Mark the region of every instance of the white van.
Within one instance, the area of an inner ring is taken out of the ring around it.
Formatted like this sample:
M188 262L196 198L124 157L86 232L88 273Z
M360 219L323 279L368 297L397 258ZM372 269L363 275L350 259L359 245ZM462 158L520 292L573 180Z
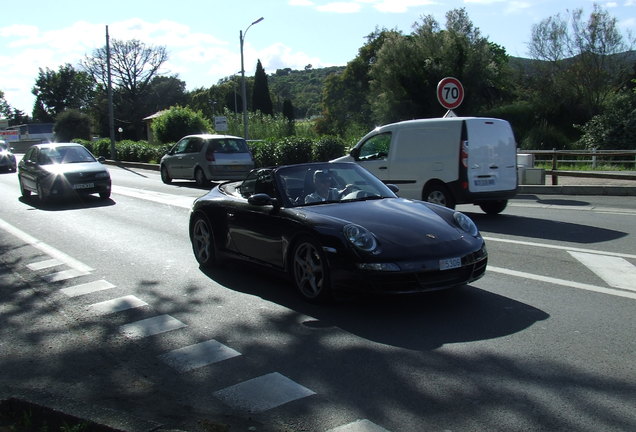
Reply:
M354 161L363 166L386 183L395 184L400 188L398 195L406 198L429 201L453 208L456 204L473 203L489 214L498 214L507 206L507 200L517 193L516 144L510 124L505 120L490 118L464 117L424 119L399 122L379 127L367 134L354 146L349 155L335 161Z

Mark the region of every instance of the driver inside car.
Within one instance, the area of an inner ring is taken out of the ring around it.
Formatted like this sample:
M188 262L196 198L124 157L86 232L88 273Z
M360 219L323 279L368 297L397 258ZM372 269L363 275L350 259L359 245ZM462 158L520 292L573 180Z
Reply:
M339 191L338 189L331 187L331 178L327 171L317 170L314 174L313 180L315 191L305 197L305 203L312 203L324 201L338 201L342 196L347 194L356 188L352 185L347 185L343 190Z

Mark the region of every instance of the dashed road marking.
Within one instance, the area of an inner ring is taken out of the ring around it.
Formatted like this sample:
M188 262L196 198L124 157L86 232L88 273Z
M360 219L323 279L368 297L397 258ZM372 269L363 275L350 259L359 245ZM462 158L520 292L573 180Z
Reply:
M149 304L133 295L126 296L102 302L89 305L89 310L95 313L104 315L123 311L148 305Z
M636 292L636 267L626 260L622 258L602 255L568 251L572 256L592 271L602 279L609 285L613 287L634 291Z
M175 318L169 315L161 315L158 316L131 323L124 325L120 327L121 332L126 336L132 339L138 339L159 334L186 327L187 325Z
M60 291L66 295L70 297L75 297L84 295L108 289L114 288L116 286L105 280L98 280L95 281L62 289Z
M168 352L159 356L161 360L180 372L186 372L241 355L240 353L230 348L215 340L210 340L203 342L188 346Z
M263 412L289 402L313 395L316 393L277 372L275 372L259 377L255 378L215 392L214 395L229 406L239 410L251 412Z

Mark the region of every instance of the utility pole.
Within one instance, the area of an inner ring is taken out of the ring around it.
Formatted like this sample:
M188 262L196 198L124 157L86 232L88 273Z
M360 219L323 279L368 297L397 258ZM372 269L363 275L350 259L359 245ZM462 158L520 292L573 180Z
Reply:
M109 38L108 25L106 25L106 51L107 73L107 81L108 87L107 91L108 97L108 108L109 122L110 144L110 151L112 160L117 160L117 157L115 143L114 116L113 102L112 87L111 72L110 61L110 47Z

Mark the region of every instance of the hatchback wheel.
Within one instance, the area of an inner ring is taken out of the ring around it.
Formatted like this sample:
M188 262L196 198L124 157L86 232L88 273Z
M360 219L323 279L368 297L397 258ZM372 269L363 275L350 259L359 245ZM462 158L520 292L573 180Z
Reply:
M197 168L195 172L195 179L197 186L202 187L206 186L208 184L208 180L205 175L205 174L201 168Z
M192 225L191 240L193 252L197 261L202 267L207 268L212 267L216 262L216 254L214 236L211 225L207 217L202 214L197 214L195 217Z
M311 302L325 302L332 299L331 284L328 265L326 258L322 249L317 243L308 238L304 238L297 243L293 251L292 257L291 270L293 282L296 288L303 298Z
M172 182L172 178L170 176L168 172L168 169L163 165L162 164L160 172L161 174L161 178L162 182L166 184L170 184Z

